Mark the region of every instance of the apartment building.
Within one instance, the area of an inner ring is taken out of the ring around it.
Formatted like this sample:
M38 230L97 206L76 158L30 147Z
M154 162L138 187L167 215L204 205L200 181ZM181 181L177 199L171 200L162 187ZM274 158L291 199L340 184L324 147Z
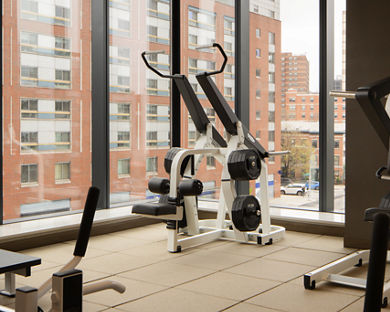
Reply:
M318 180L319 158L319 94L315 93L300 93L294 89L289 89L285 94L286 102L281 105L284 106L286 114L282 122L282 138L286 140L294 140L294 142L309 142L307 148L314 157L314 161L312 164L312 170L314 171L313 178ZM334 167L335 177L335 181L340 183L344 181L345 147L345 128L346 104L344 98L334 98L334 114L335 126L334 139L335 143L334 150L334 158L335 162ZM299 179L304 177L306 168L304 169L295 171L295 177Z
M3 32L3 54L6 61L3 66L4 124L4 220L81 209L85 194L91 183L91 50L90 13L91 1L72 0L21 0L4 2L3 21L9 25ZM125 204L132 200L148 198L154 196L145 190L151 175L166 176L163 164L165 155L170 145L170 115L169 104L170 82L154 74L143 65L140 55L144 50L165 50L167 54L151 55L149 62L165 73L169 73L169 0L152 0L146 1L116 0L109 2L109 29L110 39L109 56L110 182L110 201L112 206ZM225 72L215 77L215 81L231 106L234 107L234 36L234 8L229 1L203 2L188 0L182 2L182 72L187 75L208 116L222 135L223 127L196 80L195 73L212 70L220 67L221 59L213 50L196 50L197 46L217 42L222 43L229 57ZM278 1L270 2L259 11L251 4L250 23L250 39L254 44L251 50L250 95L251 131L268 150L280 150L280 76L280 27ZM205 157L199 173L209 196L213 196L213 189L218 187L221 167L213 157ZM192 147L195 139L195 128L183 104L182 115L182 147ZM272 195L278 194L280 160L270 158L269 179ZM262 9L274 10L273 14Z

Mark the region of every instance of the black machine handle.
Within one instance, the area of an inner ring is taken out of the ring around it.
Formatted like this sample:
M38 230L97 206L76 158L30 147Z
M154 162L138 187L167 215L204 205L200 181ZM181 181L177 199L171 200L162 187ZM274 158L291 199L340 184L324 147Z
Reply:
M217 48L223 57L224 59L223 63L219 70L208 72L205 73L206 76L209 76L221 73L223 72L227 63L228 59L227 55L226 54L221 45L217 43L213 43L212 45L205 45L199 46L195 49L199 50L209 48Z
M86 252L91 231L95 213L99 197L100 191L97 187L89 187L88 193L85 204L81 222L75 247L73 255L76 256L84 257Z
M163 50L158 50L156 51L145 51L141 53L141 56L145 64L148 68L159 76L163 78L174 78L174 76L172 75L163 74L154 67L150 65L149 61L147 60L146 55L161 54L165 54L165 51Z

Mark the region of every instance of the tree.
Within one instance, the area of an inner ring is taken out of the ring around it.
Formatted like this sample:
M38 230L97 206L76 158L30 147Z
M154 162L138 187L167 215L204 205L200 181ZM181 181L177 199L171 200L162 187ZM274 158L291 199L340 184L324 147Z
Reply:
M290 153L282 156L282 177L295 178L297 175L302 177L304 174L308 174L310 170L310 157L312 153L313 149L311 145L311 141L303 133L295 131L284 131L282 133L281 144L282 150L288 150Z

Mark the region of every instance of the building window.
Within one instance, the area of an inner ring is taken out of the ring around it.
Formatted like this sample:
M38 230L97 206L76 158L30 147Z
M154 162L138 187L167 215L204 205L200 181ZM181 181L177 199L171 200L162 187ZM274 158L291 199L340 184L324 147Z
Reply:
M21 32L20 35L21 36L20 38L21 44L24 44L37 46L38 44L38 35L37 33L25 32Z
M256 130L256 139L260 139L260 130Z
M33 183L38 183L38 165L36 164L25 164L21 165L21 182L22 184Z
M340 165L340 157L337 155L335 155L334 158L334 163L335 167L339 167Z
M310 110L314 110L314 105L310 105Z
M118 162L118 176L129 176L130 174L130 159L128 158L124 159L119 159Z
M269 141L275 141L275 131L269 131L268 133L269 139L268 137Z
M269 44L271 45L275 45L275 33L271 32L269 32Z
M56 148L57 149L70 149L70 132L55 132Z
M256 28L256 37L259 38L260 38L261 34L261 30L258 28Z
M21 132L21 150L36 150L38 145L38 132Z
M275 73L273 72L269 72L268 77L269 79L269 83L275 83Z
M118 148L129 147L130 147L130 132L128 131L118 131L117 134L117 142L118 140L117 146Z
M304 114L303 112L301 115L302 118L305 118L306 116L305 112Z
M58 119L70 119L70 113L71 101L63 101L57 100L59 101L55 101L55 118Z
M55 164L55 179L56 183L58 181L70 180L70 162L60 162Z
M275 92L273 91L269 91L268 96L268 101L271 103L275 103Z
M37 79L38 77L38 68L36 67L34 67L23 65L21 67L21 76L24 78L32 78Z
M301 109L304 111L306 108L306 106L304 105L302 105Z
M55 37L55 48L59 49L70 50L70 39L68 38L59 37Z
M215 158L212 156L207 156L207 167L211 168L215 168Z
M254 13L259 13L259 5L256 5L256 3L253 7Z
M146 160L146 172L149 173L156 173L158 168L158 158L156 157L148 157Z
M256 98L259 99L261 95L261 93L260 89L257 89L256 92Z
M261 57L261 50L260 49L256 49L256 57L259 58Z
M37 118L38 106L38 100L36 99L21 99L21 118Z
M256 69L256 78L260 78L261 74L261 70L260 69Z
M312 96L310 99L310 102L314 102L314 98Z
M260 111L256 111L256 120L260 120Z
M289 105L290 110L296 110L296 105L295 104L293 105Z
M126 76L120 76L118 75L117 77L118 85L125 86L129 86L130 84L130 77Z
M312 140L312 146L313 148L317 148L318 144L318 142L315 138L315 140Z
M274 64L275 62L275 53L271 52L270 52L268 56L268 61L270 64Z
M126 58L130 58L130 50L129 48L119 47L118 48L118 56L121 57Z
M295 97L290 97L289 100L289 102L295 102L296 98L295 100Z
M70 70L60 70L56 69L55 72L55 78L56 80L65 81L70 81Z
M36 1L23 0L25 1L21 1L21 6L22 10L32 12L38 13L38 2Z
M271 122L275 122L275 111L269 111L268 114L268 121Z
M340 141L336 140L334 142L334 148L339 148L340 146Z
M146 141L147 139L146 145L149 146L157 146L157 140L158 134L157 136L157 131L147 131L146 136Z
M68 8L56 5L55 8L55 16L58 17L68 19L70 18L70 8Z
M196 46L198 43L198 37L195 35L189 34L189 44L192 45Z

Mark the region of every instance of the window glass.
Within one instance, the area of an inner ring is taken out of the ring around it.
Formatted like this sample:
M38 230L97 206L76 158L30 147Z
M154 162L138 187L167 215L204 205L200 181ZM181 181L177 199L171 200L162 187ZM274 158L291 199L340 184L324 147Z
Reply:
M91 5L89 1L71 0L16 0L3 2L3 29L3 120L4 147L3 160L4 164L3 173L4 193L3 202L5 223L25 217L40 217L46 214L82 209L87 191L91 183L91 76ZM20 168L14 171L6 168Z
M145 66L140 54L145 51L164 50L166 53L148 55L150 65L167 75L170 71L169 58L170 30L170 0L131 1L127 0L112 1L109 4L110 28L109 66L110 74L109 84L110 118L110 207L124 206L134 201L155 196L147 190L148 179L155 175L163 177L168 177L163 165L165 155L170 146L170 125L169 98L170 81L156 75Z

